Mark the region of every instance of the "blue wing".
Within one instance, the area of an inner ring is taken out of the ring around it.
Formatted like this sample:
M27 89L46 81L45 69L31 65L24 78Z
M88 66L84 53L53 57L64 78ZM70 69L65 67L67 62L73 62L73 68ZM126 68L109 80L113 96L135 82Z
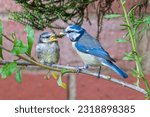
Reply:
M84 53L90 54L104 59L112 62L115 62L115 60L110 57L109 53L105 51L103 47L101 46L99 42L87 33L86 34L82 36L78 42L76 42L75 47L76 47L78 51L80 51Z

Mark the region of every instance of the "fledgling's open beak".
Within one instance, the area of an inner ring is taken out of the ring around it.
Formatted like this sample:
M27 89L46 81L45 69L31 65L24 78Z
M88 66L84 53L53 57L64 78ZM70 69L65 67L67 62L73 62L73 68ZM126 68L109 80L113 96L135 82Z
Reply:
M54 34L55 35L51 35L49 40L50 42L54 42L57 41L56 35Z
M57 41L57 38L61 38L65 36L66 35L65 32L60 32L60 34L55 34L51 35L49 40L50 42L54 42Z

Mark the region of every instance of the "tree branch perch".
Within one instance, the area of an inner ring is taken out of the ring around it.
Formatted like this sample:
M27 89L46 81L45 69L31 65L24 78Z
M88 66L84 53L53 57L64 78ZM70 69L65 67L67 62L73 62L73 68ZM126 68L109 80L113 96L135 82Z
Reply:
M132 84L130 84L121 80L108 76L101 74L100 73L100 78L105 79L103 80L108 80L115 83L123 86L137 91L146 95L147 94L145 90L144 89L139 87ZM43 67L49 70L56 71L56 67L57 69L58 73L59 71L60 73L61 69L65 69L72 70L72 73L77 73L76 68L75 66L68 66L56 64L53 64L53 67L51 67L44 65L42 65L46 67ZM82 69L80 72L80 73L93 76L97 77L98 75L99 74L85 69ZM17 61L17 64L23 66L37 66L37 65L32 63L21 61ZM8 63L12 62L14 61L0 61L0 65L4 65Z

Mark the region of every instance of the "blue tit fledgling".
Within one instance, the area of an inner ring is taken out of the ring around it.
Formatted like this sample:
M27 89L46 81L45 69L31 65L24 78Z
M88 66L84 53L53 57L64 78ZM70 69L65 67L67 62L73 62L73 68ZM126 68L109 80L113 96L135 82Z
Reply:
M115 60L111 58L109 54L96 39L89 34L88 33L86 30L81 27L77 25L70 25L65 29L65 33L67 37L71 40L73 48L75 49L81 58L84 62L85 66L89 66L87 65L94 66L101 66L101 64L110 68L123 78L127 78L128 76L125 72L114 63L115 61Z
M36 46L36 50L37 56L40 61L40 63L47 65L51 65L56 63L60 60L59 59L60 54L59 53L60 51L57 39L56 38L54 33L45 32L43 33L39 36L38 44Z

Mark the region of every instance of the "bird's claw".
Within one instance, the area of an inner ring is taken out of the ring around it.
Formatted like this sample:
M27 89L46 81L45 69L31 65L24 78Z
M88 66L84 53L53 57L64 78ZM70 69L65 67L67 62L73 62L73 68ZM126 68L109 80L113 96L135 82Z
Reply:
M77 73L80 73L82 71L80 70L87 69L88 69L88 65L85 65L82 67L77 66L76 69Z
M89 67L86 63L83 67L83 69L88 69Z
M100 65L98 74L97 78L100 78L101 71L101 67Z
M83 67L76 66L76 68L75 68L77 73L80 73L83 68Z

